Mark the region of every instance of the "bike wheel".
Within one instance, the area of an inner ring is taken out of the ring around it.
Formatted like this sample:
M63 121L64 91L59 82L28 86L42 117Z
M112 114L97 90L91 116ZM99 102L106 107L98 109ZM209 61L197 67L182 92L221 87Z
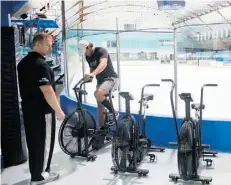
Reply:
M180 141L178 145L178 169L180 176L183 180L187 181L191 179L194 173L194 169L192 168L194 167L193 162L193 123L189 121L186 121L186 122L182 124L180 133L179 138L180 136Z
M88 137L88 146L85 146L84 137L84 120L80 111L81 110L77 110L74 112L65 119L61 125L59 130L59 134L58 138L60 147L61 148L63 152L72 157L82 153L86 148L91 149L89 146L90 141L92 137L90 130L95 130L96 126L95 121L91 114L85 110L84 113L88 131L86 137Z
M132 157L131 152L129 150L129 146L119 146L118 144L118 140L113 142L112 143L112 158L114 166L118 169L118 171L122 172L126 172L130 166L131 165Z

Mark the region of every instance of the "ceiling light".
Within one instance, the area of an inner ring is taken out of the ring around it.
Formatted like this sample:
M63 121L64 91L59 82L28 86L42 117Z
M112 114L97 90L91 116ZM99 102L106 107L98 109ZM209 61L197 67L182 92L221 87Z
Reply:
M27 14L23 14L20 16L22 19L25 19L29 16Z

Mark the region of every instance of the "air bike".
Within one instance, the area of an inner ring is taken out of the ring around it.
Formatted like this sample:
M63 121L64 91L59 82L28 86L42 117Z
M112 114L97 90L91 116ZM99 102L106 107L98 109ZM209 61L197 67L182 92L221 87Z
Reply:
M159 84L147 84L142 89L140 103L139 119L138 124L136 122L130 111L130 101L135 99L129 92L120 92L119 95L125 99L126 110L124 115L119 124L118 124L116 120L116 132L113 138L112 145L112 156L113 166L111 169L116 175L118 172L123 173L127 172L130 173L136 173L140 176L146 176L150 171L146 169L138 169L138 166L142 161L147 154L150 158L150 162L155 162L156 156L148 152L152 150L157 150L164 151L164 148L159 147L151 147L151 142L149 138L147 138L145 130L145 116L146 118L145 111L148 106L148 102L154 99L154 94L144 94L145 87L159 87ZM142 109L144 106L144 114Z
M87 158L87 161L94 161L97 156L89 154L94 150L97 150L110 144L111 144L112 138L110 132L110 127L116 123L113 121L109 121L109 112L105 107L104 116L105 114L104 122L105 130L96 129L96 123L94 118L88 111L83 108L82 101L82 95L88 95L86 91L82 89L83 84L87 83L92 82L93 77L88 81L84 81L83 77L75 86L73 89L75 93L77 100L77 107L75 111L65 118L60 128L59 133L59 144L64 153L72 157L77 157L75 156L83 157ZM109 93L105 95L113 106L112 98L114 97L111 93L117 89L112 88L112 89ZM107 78L104 80L114 80L111 78ZM113 117L115 121L117 117Z
M152 149L154 151L159 150L160 152L164 152L165 150L165 148L163 147L151 146L151 142L149 138L146 135L146 109L150 108L149 107L148 102L154 99L154 95L152 94L144 94L144 91L146 87L152 87L159 86L159 84L147 84L142 88L140 101L137 103L140 103L139 118L139 125L142 125L142 132L140 136L138 137L141 139L147 139L148 141L148 148L151 152Z
M192 109L195 109L196 113L196 119L191 118L190 113L191 109L190 108L190 102L193 102L193 100L190 93L182 93L179 95L182 100L185 101L186 116L183 120L181 124L180 132L179 133L178 128L176 116L173 99L173 93L175 86L174 81L170 79L163 79L162 82L171 82L172 86L170 96L171 104L173 115L175 128L177 137L178 149L178 168L179 174L170 174L169 176L173 181L177 182L178 179L181 179L185 181L190 181L188 180L196 181L200 181L204 184L208 184L212 181L212 177L207 177L199 176L198 173L199 161L202 155L203 148L201 143L202 119L202 110L206 107L203 103L203 95L204 87L213 87L218 85L216 84L206 84L202 86L201 91L201 95L200 104L191 104ZM212 165L212 159L203 159L203 161L206 161L208 167Z
M200 132L199 134L200 134L199 140L200 146L200 155L203 155L217 157L215 156L219 153L217 151L207 150L204 149L210 149L210 145L208 144L202 144L201 141L201 130L203 129L199 128ZM193 104L192 103L191 108L195 110L195 115L197 123L198 122L200 121L202 123L202 109L206 107L202 104L202 108L201 110L198 104ZM177 142L169 142L169 146L177 146ZM201 90L201 101L203 101L203 87ZM206 161L209 162L210 162L210 160ZM200 114L201 116L198 115ZM206 84L205 86L207 86Z

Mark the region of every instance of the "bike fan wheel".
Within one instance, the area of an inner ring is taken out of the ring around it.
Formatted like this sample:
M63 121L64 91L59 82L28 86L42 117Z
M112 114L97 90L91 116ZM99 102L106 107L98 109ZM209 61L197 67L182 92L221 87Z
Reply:
M63 152L72 157L79 155L77 154L82 154L85 149L84 134L83 120L79 110L77 110L69 116L64 120L60 127L59 134L59 139L58 137L60 148L61 148ZM87 117L87 123L92 122L91 125L89 123L87 129L94 127L91 129L95 129L94 126L95 123L93 117L87 112L85 112L85 116ZM88 142L88 146L92 136L92 135L87 132Z
M118 171L122 172L126 172L130 166L131 164L132 159L132 155L130 151L129 150L129 146L127 145L120 145L117 140L116 142L112 142L112 157L114 166L118 169Z
M183 124L182 125L179 137L180 137L180 142L178 146L178 168L180 176L183 180L187 181L191 179L193 175L194 172L193 167L194 167L193 162L193 127L191 122L188 121Z

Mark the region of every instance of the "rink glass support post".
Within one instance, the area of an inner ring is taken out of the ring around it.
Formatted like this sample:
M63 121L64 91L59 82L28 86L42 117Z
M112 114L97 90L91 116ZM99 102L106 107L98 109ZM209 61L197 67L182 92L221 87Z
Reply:
M84 55L82 55L81 60L82 64L82 68L83 78L85 74L85 66ZM84 36L83 29L83 24L81 23L80 22L81 26L81 35L80 40L82 40ZM80 4L80 9L82 9L81 14L83 14L83 0ZM87 103L87 95L84 94L84 101L82 102ZM83 88L86 92L86 85L84 82L83 87Z
M11 23L11 16L12 15L8 14L8 24L10 28L12 24Z
M178 69L177 54L177 28L174 27L174 73L175 89L175 104L176 118L178 115Z
M68 67L67 58L66 43L66 28L65 21L66 23L65 18L65 4L64 0L62 0L61 3L62 20L62 34L63 50L64 66L64 70L65 84L65 88L67 92L68 97L69 95L69 82Z
M118 93L118 107L120 112L121 110L121 96L119 96L119 93L121 89L121 82L120 67L120 40L119 33L119 29L118 16L116 19L116 41L117 57L117 70L119 78Z

